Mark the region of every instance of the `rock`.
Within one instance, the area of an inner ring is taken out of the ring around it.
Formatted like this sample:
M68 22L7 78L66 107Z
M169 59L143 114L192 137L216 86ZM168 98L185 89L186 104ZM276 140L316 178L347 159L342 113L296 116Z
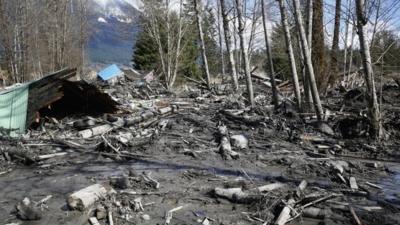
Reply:
M41 213L39 210L35 209L30 200L28 199L30 198L24 198L23 200L16 205L17 215L18 218L22 220L40 220L42 217Z
M248 139L243 135L234 135L230 138L232 146L234 146L236 148L243 149L247 149L248 147Z
M140 217L145 221L149 221L151 218L148 214L144 214Z

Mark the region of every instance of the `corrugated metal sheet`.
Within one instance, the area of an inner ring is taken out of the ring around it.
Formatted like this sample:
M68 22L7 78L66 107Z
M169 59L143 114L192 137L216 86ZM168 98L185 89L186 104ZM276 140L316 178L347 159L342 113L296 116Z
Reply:
M24 86L16 87L7 91L0 92L0 128L3 128L3 131L11 136L16 137L25 132L26 121L26 117L27 113L28 103L29 85L22 85Z

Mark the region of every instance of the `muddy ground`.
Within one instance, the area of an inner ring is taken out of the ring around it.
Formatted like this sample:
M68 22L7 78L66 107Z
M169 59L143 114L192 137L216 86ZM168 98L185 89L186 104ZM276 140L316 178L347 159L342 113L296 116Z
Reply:
M400 224L400 159L398 151L397 102L399 88L391 86L384 88L385 127L387 132L387 140L382 143L375 143L365 136L370 132L362 116L365 109L364 100L356 93L356 99L347 93L331 92L325 100L325 108L329 108L332 114L324 124L317 123L309 114L297 114L290 100L285 100L277 111L272 110L268 93L262 84L256 85L257 107L253 110L246 109L244 96L217 91L211 92L193 88L174 95L151 88L143 90L128 83L115 87L104 87L121 105L121 111L113 115L92 117L77 115L59 119L48 116L42 124L19 141L2 138L0 188L0 212L1 224L90 224L88 220L103 208L112 212L114 224L166 224L166 213L172 209L176 209L169 224L274 224L289 199L294 197L289 224L357 224L357 217L361 224ZM70 209L65 200L71 193L96 183L110 186L116 191L83 212ZM111 124L114 128L104 134L86 138L80 137L76 122L81 120L94 120L93 127L103 124ZM30 221L22 220L15 206L25 198L29 198L42 219ZM245 201L235 198L218 195L214 188L238 188L254 197L252 201ZM142 115L149 111L153 112L153 117L144 119L128 126L118 124L119 119L128 120L133 116ZM230 139L235 156L221 150L221 141L223 137ZM284 183L281 188L265 192L254 191L258 187L273 183ZM248 147L240 148L233 143L234 135L243 135L248 141ZM309 215L306 209L311 207L321 210L318 215ZM303 180L307 181L307 187L299 193L296 188ZM45 159L38 157L55 153L64 153L56 157ZM356 180L357 188L349 186L351 177ZM219 131L224 125L229 133L224 136ZM99 216L100 224L109 224L108 220ZM164 114L159 110L171 106L171 111ZM34 204L50 195L49 199L41 204ZM143 208L138 210L134 204L140 201Z

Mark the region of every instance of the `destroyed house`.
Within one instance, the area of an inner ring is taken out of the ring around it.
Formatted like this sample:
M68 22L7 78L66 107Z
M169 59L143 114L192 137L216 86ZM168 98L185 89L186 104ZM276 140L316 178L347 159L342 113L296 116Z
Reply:
M17 86L11 87L0 92L0 135L9 135L15 137L24 133L27 128L40 121L41 118L47 117L62 118L73 115L84 114L92 114L111 113L117 111L117 103L112 100L110 96L100 91L94 86L83 81L73 81L76 76L76 69L64 69L48 75L38 80Z

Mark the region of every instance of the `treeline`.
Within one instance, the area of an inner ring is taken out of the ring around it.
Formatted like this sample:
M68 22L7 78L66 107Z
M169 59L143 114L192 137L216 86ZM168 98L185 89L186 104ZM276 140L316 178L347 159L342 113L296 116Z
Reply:
M336 0L333 5L321 0L296 0L288 1L256 0L252 1L240 0L220 0L204 5L206 1L196 0L181 1L159 0L144 1L142 32L134 50L133 63L135 68L141 70L155 70L161 74L168 89L173 88L177 80L187 76L196 77L211 88L211 81L218 74L229 74L233 90L238 90L238 75L245 77L249 106L254 106L251 72L256 67L263 67L270 77L273 105L279 105L279 93L275 81L276 77L292 80L294 97L300 112L309 111L310 106L314 106L314 111L319 120L323 120L324 112L320 97L329 87L358 69L365 79L368 99L369 115L374 137L382 137L380 115L376 92L375 77L377 65L395 65L398 59L399 38L388 28L400 6L399 1L381 0ZM273 18L270 13L277 11L275 18L277 22L272 31L268 27L268 18ZM326 26L326 14L332 15L333 27ZM326 32L331 34L328 42Z
M87 12L87 0L0 0L0 70L2 74L3 80L7 80L8 84L28 81L40 77L44 74L61 69L68 66L81 68L85 61L85 48L88 37L87 30L88 23Z

